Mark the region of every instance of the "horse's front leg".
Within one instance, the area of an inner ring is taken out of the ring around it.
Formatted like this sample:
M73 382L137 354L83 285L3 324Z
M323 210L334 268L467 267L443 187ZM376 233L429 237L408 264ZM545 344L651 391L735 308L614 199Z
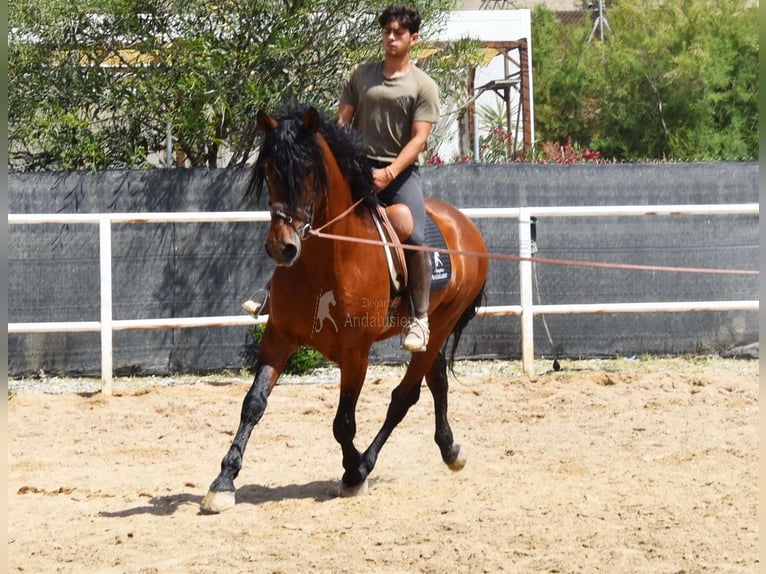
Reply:
M344 472L340 489L340 496L352 496L364 494L367 490L367 477L369 470L363 463L361 455L353 443L356 432L356 421L355 412L358 399L364 383L368 361L367 355L356 354L352 356L344 357L343 363L339 365L341 370L340 398L333 426L333 433L336 440L341 446Z
M270 330L266 329L259 348L259 357L256 365L254 381L243 401L238 429L228 451L222 460L220 473L212 483L207 494L202 500L201 507L203 511L217 513L230 509L235 505L235 490L234 481L242 467L243 458L246 446L252 431L265 412L268 398L287 360L294 349L290 347L276 344L271 337L266 337Z

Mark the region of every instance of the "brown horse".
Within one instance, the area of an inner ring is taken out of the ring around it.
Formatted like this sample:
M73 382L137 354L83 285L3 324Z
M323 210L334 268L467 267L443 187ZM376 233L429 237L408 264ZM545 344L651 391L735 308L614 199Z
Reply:
M409 315L409 298L393 292L382 246L313 237L310 231L331 222L327 232L369 240L378 238L369 208L354 202L366 196L374 201L370 168L354 136L322 117L314 108L299 107L277 120L259 111L258 124L265 135L249 189L258 195L266 187L272 215L265 248L276 264L271 284L268 320L260 342L253 384L243 401L240 424L219 471L201 505L204 511L219 512L235 505L235 480L241 468L245 448L251 433L265 411L268 398L291 354L303 345L315 348L340 368L340 397L333 426L334 436L341 446L343 472L340 495L366 493L367 479L387 438L419 397L423 377L433 396L435 411L435 439L444 462L454 471L466 464L459 445L454 442L447 416L448 364L444 354L448 337L452 334L451 365L462 330L475 313L483 294L489 260L465 254L450 254L452 275L447 285L431 293L429 317L431 328L430 342L425 352L413 353L405 375L393 392L383 425L364 453L355 448L355 407L365 380L369 351L374 342L399 334ZM486 245L476 226L458 210L443 201L427 199L427 210L443 235L448 249L486 254Z

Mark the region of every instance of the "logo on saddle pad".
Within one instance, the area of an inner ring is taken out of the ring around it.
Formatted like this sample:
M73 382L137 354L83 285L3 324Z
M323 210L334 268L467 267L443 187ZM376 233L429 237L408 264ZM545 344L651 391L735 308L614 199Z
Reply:
M442 249L447 250L447 246L443 235L436 225L432 217L426 217L425 234L425 244L428 246L437 250L432 252L432 278L431 291L436 291L446 287L451 277L451 262L449 253L438 251Z
M432 252L432 282L440 282L449 279L449 269L444 263L442 259L442 254L439 252Z

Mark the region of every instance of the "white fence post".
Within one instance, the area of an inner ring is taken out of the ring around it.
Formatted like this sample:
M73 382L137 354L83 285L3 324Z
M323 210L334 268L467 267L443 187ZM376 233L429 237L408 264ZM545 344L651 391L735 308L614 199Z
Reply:
M113 337L112 312L112 258L111 235L111 221L109 215L105 215L100 218L99 225L100 255L100 303L101 307L100 315L101 353L101 390L104 395L112 395L113 359L113 348L112 341Z
M522 364L524 372L529 376L534 375L534 342L533 317L532 264L529 259L532 255L531 242L531 212L527 209L521 208L519 212L519 254L522 259L519 264L520 295L521 311L521 332Z

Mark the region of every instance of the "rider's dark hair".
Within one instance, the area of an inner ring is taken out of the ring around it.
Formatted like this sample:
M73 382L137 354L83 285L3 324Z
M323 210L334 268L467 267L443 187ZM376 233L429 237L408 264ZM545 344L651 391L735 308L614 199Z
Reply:
M417 10L404 4L391 4L383 10L378 19L381 28L384 28L393 21L397 21L401 27L406 29L412 34L419 32L421 21L421 16Z

